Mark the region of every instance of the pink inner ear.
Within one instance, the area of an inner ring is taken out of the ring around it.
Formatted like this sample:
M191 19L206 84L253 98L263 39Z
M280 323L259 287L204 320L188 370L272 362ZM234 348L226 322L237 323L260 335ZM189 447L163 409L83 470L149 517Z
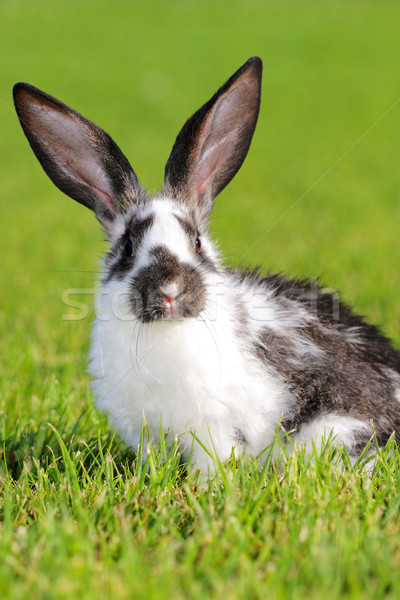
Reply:
M232 150L232 144L234 140L234 132L229 132L229 134L218 140L214 140L214 145L209 145L212 141L207 139L207 147L201 157L196 170L195 179L195 188L199 197L202 197L206 193L215 172L220 166L227 162Z
M252 104L256 104L257 100L249 97L252 93L252 89L245 80L238 82L221 100L209 117L205 129L204 140L200 149L194 175L194 181L195 189L199 198L209 191L212 193L212 185L215 180L224 176L225 172L231 170L231 164L235 159L235 150L240 141L241 135L253 118L254 114Z
M99 198L102 203L106 204L108 209L115 212L111 201L112 191L109 181L97 156L81 132L82 125L76 121L74 117L50 105L41 103L31 98L29 104L25 105L24 118L25 122L39 139L41 144L66 176L71 178L90 187Z

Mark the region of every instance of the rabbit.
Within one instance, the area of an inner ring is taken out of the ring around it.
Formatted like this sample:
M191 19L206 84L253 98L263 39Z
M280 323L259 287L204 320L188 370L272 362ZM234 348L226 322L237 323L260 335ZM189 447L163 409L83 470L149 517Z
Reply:
M223 266L216 244L209 238L208 223L214 199L237 172L246 157L258 118L261 92L262 60L256 55L243 64L207 102L187 120L176 139L165 167L164 185L160 194L148 195L122 152L107 133L59 100L26 83L16 83L13 91L16 110L26 137L46 173L61 191L93 211L105 230L110 248L103 261L90 356L90 368L97 407L106 413L124 441L136 451L145 422L150 444L158 443L162 432L177 440L184 460L204 474L214 470L214 456L222 462L245 451L254 460L272 443L279 428L293 444L305 443L308 448L328 434L345 447L355 461L375 431L377 443L383 446L392 434L400 440L400 354L386 337L331 294L307 280L292 280L280 275Z

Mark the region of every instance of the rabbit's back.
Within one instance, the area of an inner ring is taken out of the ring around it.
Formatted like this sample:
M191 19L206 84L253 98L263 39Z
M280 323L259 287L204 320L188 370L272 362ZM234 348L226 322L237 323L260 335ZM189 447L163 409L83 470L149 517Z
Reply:
M296 430L316 419L323 419L331 414L359 419L368 423L373 422L379 444L384 444L394 430L400 441L400 354L378 328L367 323L338 298L336 294L319 287L315 281L290 280L280 275L271 275L261 279L256 272L251 273L239 272L234 275L242 288L247 286L251 292L247 298L265 296L266 305L273 305L277 320L256 321L257 331L253 339L254 351L263 363L274 368L296 398L292 414L288 417L283 416L282 425L288 430ZM371 429L359 439L359 445L363 446L371 433Z

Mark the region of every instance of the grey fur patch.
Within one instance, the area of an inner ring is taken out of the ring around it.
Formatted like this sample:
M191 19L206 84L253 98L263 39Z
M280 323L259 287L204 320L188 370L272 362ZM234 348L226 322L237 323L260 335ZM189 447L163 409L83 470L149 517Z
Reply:
M266 365L273 368L281 377L297 400L291 417L283 420L282 424L286 430L298 429L301 424L306 423L319 415L333 413L351 416L373 423L379 444L385 444L392 432L396 431L397 441L400 441L400 413L397 399L395 378L387 376L387 366L396 373L400 373L400 356L387 339L374 327L365 323L361 317L354 315L346 305L340 303L338 312L333 315L331 311L332 299L330 295L323 294L319 288L310 293L310 283L289 281L279 276L271 276L259 281L260 291L274 291L274 300L280 303L286 312L290 310L292 322L300 325L291 333L277 332L265 327L257 340L252 340L255 354ZM320 349L320 354L304 355L303 350L309 343ZM310 324L305 324L302 315L305 307L316 318L310 320ZM347 330L353 332L357 327L357 343L354 343L354 335L346 336ZM360 440L360 445L368 442L367 438ZM254 283L254 275L249 273L250 280Z
M114 278L120 281L125 279L126 275L134 266L136 253L142 242L146 231L152 226L155 217L151 215L144 219L140 220L134 217L130 221L124 234L108 255L105 262L106 272L103 282L107 282ZM125 252L124 247L125 242L129 237L132 242L132 256L128 256Z
M198 233L197 229L189 219L186 219L178 215L174 214L175 217L178 221L189 238L194 240L198 234Z
M234 431L234 439L238 445L242 447L246 445L247 441L245 436L242 431L238 428L235 428Z

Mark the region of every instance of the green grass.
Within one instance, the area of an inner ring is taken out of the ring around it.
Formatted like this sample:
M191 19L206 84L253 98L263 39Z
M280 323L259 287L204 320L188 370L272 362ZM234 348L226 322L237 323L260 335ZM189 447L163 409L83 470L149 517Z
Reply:
M60 2L18 0L0 3L0 257L0 599L125 598L399 598L400 520L399 452L393 447L388 458L381 451L373 475L367 478L359 467L333 468L335 449L328 448L309 463L300 452L279 469L271 464L264 473L243 461L223 468L208 490L180 470L174 447L153 452L147 469L126 449L93 407L85 368L93 310L83 321L67 321L61 295L66 288L85 288L91 308L99 259L105 249L101 233L90 212L63 196L44 176L24 138L11 106L11 87L16 80L26 80L64 100L104 127L116 139L149 189L158 189L171 145L185 118L205 101L226 78L252 54L262 55L265 64L262 109L252 148L240 173L217 200L212 228L228 263L254 264L300 276L319 276L400 344L399 268L400 178L398 173L400 126L399 31L399 2L212 0Z
M344 468L335 467L338 453L328 445L309 462L300 451L278 470L268 455L264 471L242 460L219 468L218 477L206 488L180 469L175 446L152 452L144 469L139 461L132 464L114 438L104 436L85 442L50 427L45 434L46 449L41 448L40 458L26 457L21 467L19 456L8 456L9 464L4 463L3 516L0 555L2 570L0 588L1 598L93 598L98 594L103 598L205 598L321 598L398 597L400 584L396 575L400 551L398 536L400 456L396 447L379 453L372 478L361 476L358 468L351 467L344 454Z

